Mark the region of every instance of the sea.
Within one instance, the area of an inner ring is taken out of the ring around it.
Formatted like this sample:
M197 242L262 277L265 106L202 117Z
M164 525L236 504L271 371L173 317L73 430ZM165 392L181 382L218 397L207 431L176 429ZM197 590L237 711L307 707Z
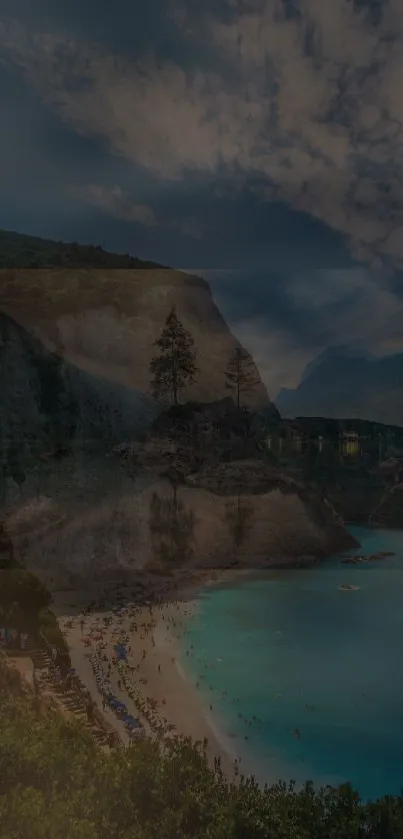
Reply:
M182 642L180 660L187 677L197 684L205 711L227 750L240 760L240 772L253 775L260 784L294 780L297 789L308 779L317 786L350 782L364 801L403 791L403 532L352 526L348 528L360 544L360 548L342 553L311 569L267 571L201 592L195 614L190 618ZM341 561L350 554L369 555L384 551L395 554L378 562L349 565ZM339 590L342 585L356 586L355 590Z

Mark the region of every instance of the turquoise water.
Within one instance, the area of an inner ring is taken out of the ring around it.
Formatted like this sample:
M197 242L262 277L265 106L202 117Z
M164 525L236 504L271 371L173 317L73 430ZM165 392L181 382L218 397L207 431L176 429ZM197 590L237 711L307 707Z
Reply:
M350 527L362 547L353 553L371 554L380 551L396 551L396 557L359 566L342 564L339 556L314 569L265 572L230 586L207 590L199 596L199 610L190 620L183 640L182 663L191 679L198 682L207 710L212 703L212 716L233 750L242 759L241 770L254 773L261 782L294 779L298 785L309 778L317 784L351 782L365 800L403 789L403 532ZM360 586L358 591L341 592L337 586L345 583ZM301 738L293 736L297 727Z

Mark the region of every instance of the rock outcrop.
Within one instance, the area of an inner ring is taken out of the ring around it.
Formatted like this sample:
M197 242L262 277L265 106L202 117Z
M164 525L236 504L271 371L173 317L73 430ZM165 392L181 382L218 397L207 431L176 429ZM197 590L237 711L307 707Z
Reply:
M403 528L403 483L399 483L387 490L382 497L379 503L373 510L369 519L371 524L375 524L387 528L394 528L399 529Z
M309 486L284 474L280 470L261 460L254 459L223 463L213 468L206 467L187 477L185 481L187 485L218 497L235 499L261 512L261 538L263 543L266 538L271 539L275 530L280 548L280 555L287 554L287 546L294 546L289 551L288 556L325 556L354 545L355 541L347 531L342 520L328 500ZM265 535L264 522L265 509L268 515L268 530Z
M180 569L217 568L232 566L251 569L266 565L273 566L311 564L326 556L355 544L331 506L313 492L269 468L246 462L223 465L216 478L207 470L185 484L177 485L149 473L139 473L135 479L130 479L125 470L111 457L102 460L86 460L78 470L76 461L62 461L59 479L53 474L41 484L41 494L34 495L31 488L7 514L5 524L14 546L15 558L40 576L49 587L75 587L95 582L102 584L121 575L129 578L140 570L166 574Z
M269 420L260 414L245 408L238 409L231 397L211 403L189 403L179 406L173 406L169 409L160 413L141 440L135 443L118 447L116 453L122 458L140 467L150 468L162 475L166 475L180 479L206 465L213 467L229 460L261 457L268 431ZM281 419L274 414L270 421L278 429L281 425Z

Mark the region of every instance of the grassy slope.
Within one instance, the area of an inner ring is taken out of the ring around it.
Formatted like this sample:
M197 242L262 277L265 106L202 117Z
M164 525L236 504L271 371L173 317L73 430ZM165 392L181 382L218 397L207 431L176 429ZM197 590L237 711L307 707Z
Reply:
M76 243L64 243L10 231L0 230L0 268L18 267L23 268L65 267L69 268L138 268L143 269L162 268L157 263L141 260L126 254L117 254L108 252L99 246L89 246Z

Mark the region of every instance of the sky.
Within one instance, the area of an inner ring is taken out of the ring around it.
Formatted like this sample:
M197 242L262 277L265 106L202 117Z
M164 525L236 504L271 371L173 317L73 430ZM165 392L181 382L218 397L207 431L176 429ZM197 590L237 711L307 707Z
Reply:
M330 346L350 346L364 354L383 355L403 350L403 95L403 2L399 0L250 0L90 0L0 0L0 227L47 237L96 244L197 273L209 280L215 299L235 334L253 354L273 397L281 386L296 386L306 364Z

